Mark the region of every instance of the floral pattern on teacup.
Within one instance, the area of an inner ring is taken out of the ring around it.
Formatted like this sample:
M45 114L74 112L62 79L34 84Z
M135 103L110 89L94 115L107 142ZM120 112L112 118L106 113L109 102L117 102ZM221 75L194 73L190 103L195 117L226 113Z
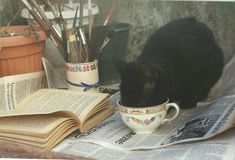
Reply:
M132 110L130 110L129 113L146 113L142 110L134 109Z
M150 114L160 112L162 112L165 108L166 107L162 106L155 108L150 108L138 109L134 108L136 109L124 107L120 106L118 110L121 112L131 114Z
M154 123L154 120L157 118L162 118L162 115L160 114L155 116L154 116L149 119L145 119L145 120L140 119L130 116L126 116L126 118L127 122L132 121L135 123L145 126L146 126L150 125L153 121Z

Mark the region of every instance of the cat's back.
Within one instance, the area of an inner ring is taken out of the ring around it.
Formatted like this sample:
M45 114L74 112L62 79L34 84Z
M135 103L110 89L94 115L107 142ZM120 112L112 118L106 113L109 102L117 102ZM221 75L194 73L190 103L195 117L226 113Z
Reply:
M167 70L173 72L181 74L197 70L198 74L205 68L211 67L216 65L220 73L223 65L223 55L221 50L215 41L213 34L211 30L205 23L199 22L194 18L190 17L191 18L185 18L173 21L161 27L150 36L145 45L141 55L139 56L138 60L144 62L152 62L159 65L163 67Z
M208 27L206 24L197 21L194 17L189 17L191 18L185 18L173 21L161 27L154 32L148 39L142 51L140 58L144 58L145 57L141 57L146 55L153 56L150 59L154 58L155 55L161 56L161 55L165 56L174 55L180 57L178 56L183 56L187 54L191 54L187 51L195 50L213 45L215 45L214 37L212 32Z

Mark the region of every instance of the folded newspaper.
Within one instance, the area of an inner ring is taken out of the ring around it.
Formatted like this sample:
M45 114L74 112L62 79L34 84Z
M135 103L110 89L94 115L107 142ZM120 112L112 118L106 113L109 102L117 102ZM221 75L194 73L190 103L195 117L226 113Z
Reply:
M38 72L28 73L3 77L0 78L0 96L1 94L0 103L0 110L6 110L15 109L17 103L23 99L25 97L42 88L47 88L47 83L46 76L44 71L40 71Z
M55 151L70 154L78 155L94 159L111 160L133 160L131 159L138 160L173 160L234 160L235 158L234 147L235 149L235 128L233 128L213 138L203 141L197 141L189 143L182 143L161 148L157 149L149 150L125 151L122 151L106 147L92 143L80 142L80 138L75 138L74 136L70 136L63 141L53 149Z
M235 95L231 95L220 98L210 103L200 104L197 108L188 110L181 110L180 115L175 121L169 124L160 126L153 134L147 135L136 134L129 128L124 124L119 114L118 113L114 115L102 123L88 131L82 134L80 133L76 133L69 138L75 139L79 139L79 142L86 142L98 144L103 146L109 148L122 151L154 149L161 148L167 146L184 142L189 142L202 140L211 138L235 126Z

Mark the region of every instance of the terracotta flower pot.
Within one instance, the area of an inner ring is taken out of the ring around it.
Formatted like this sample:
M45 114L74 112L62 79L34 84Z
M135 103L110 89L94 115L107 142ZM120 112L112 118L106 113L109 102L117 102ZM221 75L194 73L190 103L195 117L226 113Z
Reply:
M38 39L36 36L32 34L25 36L26 35L22 35L7 37L0 37L0 77L4 76L11 75L26 73L39 71L43 70L43 66L41 60L45 47L45 43L46 35L43 30L39 27L35 27L34 30L37 34ZM10 33L28 31L26 30L30 27L27 25L23 25L25 26L13 26L9 27L7 31ZM3 31L5 27L0 28L1 33Z

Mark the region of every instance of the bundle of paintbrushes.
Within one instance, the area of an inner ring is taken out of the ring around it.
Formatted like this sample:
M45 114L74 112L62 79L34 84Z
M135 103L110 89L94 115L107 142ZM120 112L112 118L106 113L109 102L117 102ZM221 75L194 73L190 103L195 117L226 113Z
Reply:
M89 54L88 45L85 34L82 27L83 25L83 0L80 0L80 4L79 7L76 8L75 16L74 17L72 28L65 28L66 26L63 27L66 40L67 44L66 46L68 55L68 62L73 63L79 63L88 62L89 60ZM76 26L77 22L77 16L78 10L80 7L79 27ZM60 14L62 17L61 9L59 9ZM61 19L63 24L63 16Z
M40 26L42 27L45 32L51 39L55 45L59 50L64 58L66 62L73 63L79 63L88 62L92 60L89 55L92 49L88 49L88 41L86 40L91 40L93 25L92 7L91 0L88 0L88 38L86 38L86 34L84 33L83 22L83 0L79 0L80 4L76 9L73 21L72 27L68 28L66 24L66 20L63 18L62 11L64 5L60 4L57 5L52 3L52 1L48 0L43 0L44 6L52 12L54 17L55 22L59 25L60 29L59 32L55 26L55 23L53 23L48 19L43 10L37 3L36 0L21 0L21 1ZM111 15L113 11L113 6L111 7L112 11L108 13L108 15L105 20L103 27L107 25ZM78 9L79 11L79 25L77 26L77 19Z
M45 32L51 39L55 45L59 50L65 59L67 59L67 55L65 53L65 47L64 47L62 38L60 34L53 24L50 21L45 14L41 7L39 7L39 6L35 0L21 0L21 1L29 11L30 13Z

